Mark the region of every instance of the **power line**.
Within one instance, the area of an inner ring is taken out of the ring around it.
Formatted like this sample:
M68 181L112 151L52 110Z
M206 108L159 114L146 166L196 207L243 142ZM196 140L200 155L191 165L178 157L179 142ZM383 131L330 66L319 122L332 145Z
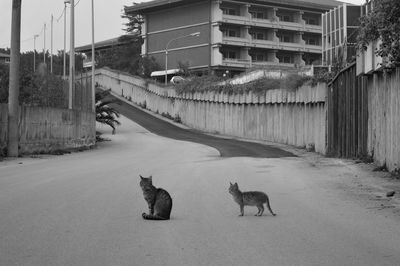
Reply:
M70 8L66 6L65 6L62 11L59 17L56 19L57 23L59 22L62 17L66 15L66 8ZM44 31L44 26L42 26L41 30L38 34L34 34L40 36L41 36ZM22 43L33 39L35 37L31 37L26 39L25 39L20 42ZM9 45L11 44L8 42L1 45L0 46L1 47L3 47ZM75 7L79 4L81 0L79 0L74 4L74 8ZM47 23L49 23L49 21L44 22Z
M61 18L65 15L66 10L65 6L60 16L56 19L57 23L58 23Z

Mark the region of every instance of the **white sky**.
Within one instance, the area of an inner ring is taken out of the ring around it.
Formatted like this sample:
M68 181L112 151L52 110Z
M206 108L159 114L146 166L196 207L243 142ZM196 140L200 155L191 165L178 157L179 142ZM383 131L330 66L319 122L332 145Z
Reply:
M63 18L56 22L62 13L64 6L64 0L22 0L21 47L21 51L33 50L34 43L32 35L41 34L36 40L36 50L42 50L44 45L44 35L42 31L44 23L46 23L46 49L50 49L50 23L52 13L54 17L53 36L53 52L63 49ZM124 5L132 5L133 2L147 2L150 0L141 0L137 1L127 0L95 0L95 42L120 36L124 33L123 28L123 24L125 20L121 18L122 11ZM75 45L79 46L91 43L91 0L75 0L75 4L78 3L75 9ZM10 47L11 23L11 14L12 0L0 0L0 47ZM341 1L355 4L362 4L366 0L343 0ZM67 36L69 35L69 12L68 10L67 21ZM69 50L69 42L67 37L67 50Z

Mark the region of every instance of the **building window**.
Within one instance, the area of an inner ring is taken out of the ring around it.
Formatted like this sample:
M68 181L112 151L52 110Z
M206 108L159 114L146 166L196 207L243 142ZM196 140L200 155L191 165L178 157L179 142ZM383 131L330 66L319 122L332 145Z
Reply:
M253 39L260 40L265 40L266 38L265 39L265 34L262 32L252 32L251 35Z
M293 22L293 17L289 15L285 14L280 14L282 15L278 15L280 21L289 22Z
M290 64L293 63L293 57L290 55L278 55L277 58L278 58L280 63L286 63Z
M260 19L264 19L265 17L265 16L264 12L250 11L250 13L252 17L253 18Z
M221 8L223 12L223 14L228 15L232 15L236 16L234 15L238 16L239 14L236 9L232 8L222 7L224 8Z
M289 42L289 43L293 42L293 40L292 35L291 35L287 33L279 33L281 34L277 34L277 38L278 37L280 42Z
M306 37L305 39L305 43L308 45L319 45L319 44L318 40L314 37Z
M225 37L240 37L240 36L239 32L233 29L222 29L223 35Z
M303 20L304 20L306 24L313 25L318 25L318 21L314 18L308 17L304 17Z
M237 55L236 51L222 51L223 59L237 59Z
M252 57L252 61L257 62L262 62L266 61L265 58L264 54L260 53L255 53L257 54L252 54L251 57Z

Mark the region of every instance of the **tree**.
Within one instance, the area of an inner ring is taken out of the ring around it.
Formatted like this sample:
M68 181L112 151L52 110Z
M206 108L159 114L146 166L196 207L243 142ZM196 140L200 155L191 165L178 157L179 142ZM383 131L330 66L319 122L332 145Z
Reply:
M117 119L120 116L118 111L112 107L111 108L110 104L115 102L116 101L108 97L110 95L109 91L96 91L95 98L95 102L96 102L95 106L96 112L96 122L110 126L113 130L113 134L114 134L116 126L121 124L120 123Z
M376 51L377 55L387 58L388 64L391 65L400 65L400 1L386 0L377 0L370 2L373 6L373 10L359 19L361 23L357 37L358 47L359 49L366 50L369 44L380 39L382 42Z
M119 45L103 51L98 55L96 59L98 68L104 67L108 67L117 70L127 72L131 74L140 76L145 77L150 77L151 72L158 70L160 70L160 66L158 65L153 57L142 57L140 53L141 53L142 38L137 34L128 34L120 37L118 41L121 44Z
M136 33L140 35L142 32L142 24L144 23L144 19L143 16L137 13L127 13L126 10L127 7L125 5L124 9L124 13L120 16L123 18L128 20L128 22L123 24L127 27L124 30L129 33ZM137 5L137 3L133 3L133 5Z

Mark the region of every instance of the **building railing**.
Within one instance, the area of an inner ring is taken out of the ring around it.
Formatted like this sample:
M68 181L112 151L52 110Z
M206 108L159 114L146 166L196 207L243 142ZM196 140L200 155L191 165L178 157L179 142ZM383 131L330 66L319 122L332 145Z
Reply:
M318 33L318 34L322 33L322 25L314 25L302 23L293 22L277 21L279 20L273 21L270 19L250 18L252 17L239 16L229 15L223 14L221 21L215 21L219 22L244 26L250 26L267 28L271 28L295 31L304 31L312 33Z
M282 49L290 51L300 52L321 53L322 51L322 46L314 45L309 45L302 43L304 42L298 43L285 42L266 40L252 39L251 37L250 39L235 37L230 37L224 36L222 39L223 44L243 47L244 46L252 47L256 48L273 49Z

